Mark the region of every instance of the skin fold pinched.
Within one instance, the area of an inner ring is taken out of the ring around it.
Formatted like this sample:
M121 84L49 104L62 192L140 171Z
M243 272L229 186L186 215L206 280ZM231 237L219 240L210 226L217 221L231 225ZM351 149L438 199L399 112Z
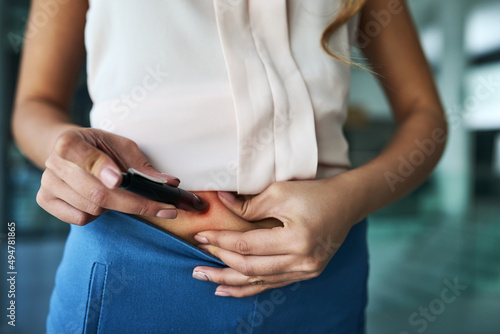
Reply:
M246 221L229 210L221 201L218 196L216 191L191 191L196 194L209 203L209 209L204 213L195 213L183 210L178 210L176 219L163 219L154 217L136 216L151 223L176 235L182 239L194 245L199 244L193 237L199 232L207 230L224 230L247 231L257 229L278 227L283 225L280 221L274 218L268 218L253 222ZM253 196L245 196L245 198L250 198Z

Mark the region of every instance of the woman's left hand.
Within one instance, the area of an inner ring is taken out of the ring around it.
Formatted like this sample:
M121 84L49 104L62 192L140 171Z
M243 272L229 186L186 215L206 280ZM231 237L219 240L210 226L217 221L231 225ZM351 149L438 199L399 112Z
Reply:
M282 222L283 226L270 229L258 229L245 232L218 230L203 231L194 236L200 244L198 247L221 259L230 268L218 268L203 266L194 268L193 277L202 280L208 280L220 284L214 293L219 296L247 297L274 288L317 277L324 269L341 245L353 224L362 218L356 205L357 201L352 190L356 188L353 178L349 177L348 171L328 179L279 182L272 184L260 194L246 201L239 200L230 193L219 192L220 200L235 214L248 221L256 221L266 218L276 218Z

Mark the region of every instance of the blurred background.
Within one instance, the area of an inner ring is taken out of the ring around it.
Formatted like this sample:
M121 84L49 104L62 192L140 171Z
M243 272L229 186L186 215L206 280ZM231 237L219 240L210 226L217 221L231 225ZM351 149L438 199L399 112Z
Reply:
M450 138L444 158L430 179L414 192L398 202L372 215L369 227L369 243L371 254L370 293L367 314L367 333L372 334L438 333L443 334L500 334L500 0L409 0L426 54L433 69L450 120ZM7 268L7 222L15 221L17 238L16 249L17 280L16 285L16 329L7 325L6 316L2 315L0 333L43 333L55 272L61 257L68 226L52 217L37 206L35 199L42 172L26 161L13 142L9 128L10 116L29 1L23 0L0 0L0 164L1 268ZM365 72L353 70L352 90L349 117L345 130L351 146L351 158L354 166L360 165L377 155L391 137L394 129L389 107L375 79ZM72 111L75 122L88 126L88 112L91 106L85 84L85 73L81 73L81 85L76 94ZM3 311L8 305L6 279L2 279L0 298ZM386 24L373 16L374 27Z

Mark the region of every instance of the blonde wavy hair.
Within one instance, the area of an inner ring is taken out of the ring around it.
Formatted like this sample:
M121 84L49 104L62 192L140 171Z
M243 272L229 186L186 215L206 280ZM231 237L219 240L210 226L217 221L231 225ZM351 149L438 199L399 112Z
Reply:
M342 0L342 8L341 10L335 19L323 32L321 38L321 45L324 50L331 56L336 59L346 64L358 67L366 69L361 65L344 56L340 56L329 49L328 43L333 34L337 31L337 29L348 21L362 9L365 4L367 0Z

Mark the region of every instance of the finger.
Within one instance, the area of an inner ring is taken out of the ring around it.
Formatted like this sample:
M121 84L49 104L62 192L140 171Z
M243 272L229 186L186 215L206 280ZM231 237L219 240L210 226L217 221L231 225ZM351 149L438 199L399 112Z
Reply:
M273 284L257 285L235 286L220 285L216 288L215 295L222 297L233 297L240 298L249 297L263 292L271 289L278 288L294 283L295 282L286 282L282 283Z
M253 198L246 200L241 200L235 197L232 193L219 191L218 194L221 201L231 212L248 221L255 221L267 218L275 218L280 219L279 212L280 212L279 208L280 204L278 200L283 197L279 192L279 186L274 183L261 193Z
M122 178L120 169L112 159L102 151L88 143L82 135L73 131L67 131L58 138L55 147L56 154L64 160L71 162L98 178L107 187L112 189L118 186ZM48 164L50 165L50 160L53 155L49 156Z
M96 178L83 169L79 168L72 163L56 157L50 165L50 169L63 181L73 189L91 202L100 207L137 215L172 219L176 217L177 211L174 205L154 201L126 190L118 188L112 190L107 188Z
M82 211L96 217L102 214L108 210L97 205L82 196L67 184L56 176L50 169L46 169L42 175L41 184L44 189L52 194L54 198L58 198L80 211Z
M301 258L306 260L300 260L299 256L291 255L263 256L243 255L233 252L211 245L198 245L198 247L217 257L222 260L225 264L246 276L250 276L273 275L299 271L314 271L319 267L320 263L316 263L315 259Z
M49 193L42 189L38 192L36 200L40 207L55 217L64 222L76 225L83 226L95 220L97 217L81 211L75 208L69 204L60 199L54 197Z
M303 248L294 242L292 233L287 229L283 227L275 227L271 229L257 229L244 232L223 230L215 230L199 232L194 237L197 241L203 244L210 244L226 250L246 255L279 255L295 253Z
M155 169L149 162L146 156L142 152L137 144L129 139L118 135L113 135L111 136L106 136L106 138L99 141L97 147L123 165L123 170L127 169L131 167L152 177L165 179L169 185L176 187L179 185L180 181L178 178L169 174L162 173ZM115 153L116 149L120 150L119 155ZM110 145L106 145L108 141ZM125 147L127 149L121 149Z
M275 275L261 276L246 276L237 271L232 268L219 268L203 266L194 267L193 274L193 278L204 281L208 281L223 285L239 286L248 285L259 285L283 283L291 283L297 281L309 279L316 277L318 273L296 272Z

